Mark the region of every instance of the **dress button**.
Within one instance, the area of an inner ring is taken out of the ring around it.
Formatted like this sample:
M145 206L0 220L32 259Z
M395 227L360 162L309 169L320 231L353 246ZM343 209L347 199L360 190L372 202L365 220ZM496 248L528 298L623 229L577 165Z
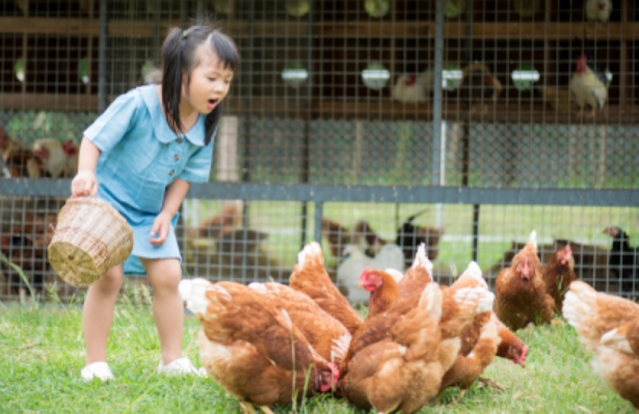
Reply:
M180 144L183 142L183 138L182 137L178 137L177 139L177 143Z
M171 176L174 174L174 170L171 170L169 173L170 177Z
M175 154L174 159L176 161L178 161L180 159L180 155L179 154Z

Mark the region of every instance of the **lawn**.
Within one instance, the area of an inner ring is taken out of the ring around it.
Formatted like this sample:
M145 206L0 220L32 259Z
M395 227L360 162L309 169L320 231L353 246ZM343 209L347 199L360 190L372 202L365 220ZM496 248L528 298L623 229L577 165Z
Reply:
M79 371L84 365L84 350L79 302L62 307L54 304L21 306L0 302L0 405L5 413L63 413L72 412L147 413L189 413L193 412L232 413L241 412L237 400L222 389L213 380L190 377L178 378L157 375L156 369L160 356L159 344L145 291L136 290L133 294L123 295L119 301L108 347L109 362L116 379L104 384L98 381L86 383L79 378ZM517 332L530 346L528 366L524 369L504 360L498 360L483 374L505 387L505 393L475 384L461 400L457 389L448 389L440 403L426 406L421 413L634 413L631 405L606 388L590 368L588 356L579 343L573 328L558 319L555 324ZM322 396L293 407L274 407L277 413L297 412L312 413L358 413L363 411L351 408L345 401ZM199 365L199 356L195 341L200 325L193 316L186 319L183 343L184 353Z

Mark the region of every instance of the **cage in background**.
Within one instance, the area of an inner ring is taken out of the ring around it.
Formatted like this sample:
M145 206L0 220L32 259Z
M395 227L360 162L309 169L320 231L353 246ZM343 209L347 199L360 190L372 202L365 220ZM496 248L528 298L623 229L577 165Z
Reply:
M611 238L602 231L616 225L628 234L631 246L639 245L636 203L639 132L637 103L639 10L631 0L616 2L607 19L591 21L584 10L585 1L363 1L159 1L27 1L0 4L0 123L5 133L30 147L41 137L77 144L83 131L114 98L135 86L155 81L152 69L159 64L159 48L168 27L188 24L199 17L210 17L237 41L243 64L233 83L216 143L212 184L194 187L183 207L179 232L187 274L217 279L286 281L303 243L321 238L329 274L347 291L353 282L337 275L342 264L375 259L385 245L397 244L402 256L388 256L405 267L418 242L426 241L438 281L446 283L475 258L491 282L533 228L538 232L544 260L555 247L570 243L577 262L577 275L601 290L633 297L639 286L634 270L610 265ZM0 180L0 210L3 254L21 267L38 290L57 280L46 264L46 227L68 194L68 183L45 180ZM608 95L603 108L581 115L570 85L582 55ZM2 267L0 299L16 298L24 286L12 268ZM76 290L57 283L63 298Z

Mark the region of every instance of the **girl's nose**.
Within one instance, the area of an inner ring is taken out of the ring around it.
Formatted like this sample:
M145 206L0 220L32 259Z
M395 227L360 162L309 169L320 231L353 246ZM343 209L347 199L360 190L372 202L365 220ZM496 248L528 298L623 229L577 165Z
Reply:
M217 92L222 92L227 88L227 84L225 82L221 81L217 82L215 82L214 86L214 90Z

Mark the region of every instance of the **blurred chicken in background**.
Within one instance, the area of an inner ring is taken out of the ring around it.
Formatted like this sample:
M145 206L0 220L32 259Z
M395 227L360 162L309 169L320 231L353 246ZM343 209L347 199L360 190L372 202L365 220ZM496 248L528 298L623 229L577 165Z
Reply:
M64 175L67 164L67 155L63 148L63 144L58 139L52 138L43 138L35 141L33 145L33 152L39 156L43 160L44 164L45 173L52 178L59 178Z
M587 20L591 21L608 22L612 11L612 0L587 0L585 6L586 16Z
M79 146L71 140L68 140L62 144L62 148L67 157L66 162L64 177L68 178L72 178L76 175L78 170L79 156Z
M457 93L460 99L466 102L471 114L479 111L482 115L488 111L487 102L492 101L494 104L503 90L502 84L492 73L486 64L476 61L462 69L462 83Z
M583 54L577 61L577 70L573 75L570 82L570 91L575 101L580 109L579 116L583 116L583 112L586 106L590 106L593 110L587 115L590 117L595 117L597 109L603 109L608 99L608 93L607 80L604 71L595 63L589 66L587 54Z
M0 147L2 150L2 159L5 167L10 177L19 178L23 177L40 178L45 176L45 170L43 161L32 151L27 148L24 144L8 135L4 129L0 126Z
M432 91L434 78L434 73L432 69L429 69L419 74L403 74L398 77L392 89L392 96L394 100L409 103L417 103L426 102Z

